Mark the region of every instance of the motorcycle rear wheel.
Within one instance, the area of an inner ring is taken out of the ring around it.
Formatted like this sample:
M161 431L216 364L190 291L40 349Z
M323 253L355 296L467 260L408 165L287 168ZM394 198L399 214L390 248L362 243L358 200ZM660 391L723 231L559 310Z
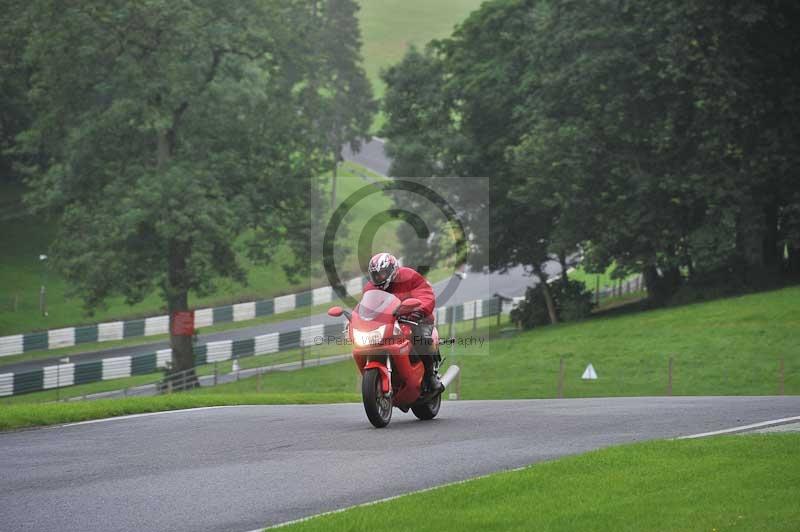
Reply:
M392 416L392 402L390 397L382 392L380 373L378 369L371 369L364 372L362 383L362 397L365 411L368 418L372 425L377 428L382 428L389 424Z
M417 418L421 420L429 420L434 418L438 414L441 404L441 392L435 396L435 397L424 403L417 405L411 407L412 411Z

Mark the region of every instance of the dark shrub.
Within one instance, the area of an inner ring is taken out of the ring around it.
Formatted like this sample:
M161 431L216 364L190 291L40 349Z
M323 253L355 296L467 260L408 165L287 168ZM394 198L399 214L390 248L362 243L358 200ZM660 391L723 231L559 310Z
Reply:
M592 292L580 281L570 280L566 283L559 280L549 285L558 317L560 321L576 321L588 317L594 305ZM525 297L511 313L511 320L518 326L527 329L537 326L548 325L550 321L543 292L540 284L527 288Z

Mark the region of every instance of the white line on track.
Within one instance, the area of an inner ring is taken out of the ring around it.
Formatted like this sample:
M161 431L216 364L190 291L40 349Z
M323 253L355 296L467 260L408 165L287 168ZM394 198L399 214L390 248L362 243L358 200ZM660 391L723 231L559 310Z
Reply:
M693 439L711 436L734 433L752 429L782 424L795 421L800 421L800 416L793 416L795 417L784 418L772 420L746 425L731 428L708 432L684 436L679 437L675 439Z
M269 406L271 405L220 405L216 406L212 406L170 410L143 413L89 420L59 425L55 427L69 427L99 423L111 421L123 420L160 415L178 413L207 410L213 409L247 407ZM291 406L289 405L279 405L282 406Z

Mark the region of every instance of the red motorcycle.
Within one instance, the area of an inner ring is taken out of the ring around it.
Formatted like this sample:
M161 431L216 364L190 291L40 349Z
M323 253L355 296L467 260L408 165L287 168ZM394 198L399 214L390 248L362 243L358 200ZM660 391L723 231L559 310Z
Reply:
M405 316L421 308L421 302L413 297L402 301L390 293L378 290L371 290L366 292L352 314L337 306L329 309L328 314L335 317L343 315L350 321L346 331L349 340L353 343L353 358L362 376L362 395L364 407L369 421L378 429L390 424L393 406L407 413L409 409L421 420L433 419L439 413L442 392L459 373L459 366L451 365L441 380L443 388L435 393L423 392L424 365L414 351L412 326L418 324ZM438 331L434 328L433 341L439 346ZM437 350L435 366L436 372L441 359Z

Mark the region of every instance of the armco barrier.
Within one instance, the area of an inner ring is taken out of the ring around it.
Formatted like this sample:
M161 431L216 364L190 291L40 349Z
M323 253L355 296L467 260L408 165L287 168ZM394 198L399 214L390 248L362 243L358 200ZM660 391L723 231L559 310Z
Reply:
M91 362L58 364L31 371L12 373L0 373L0 396L9 396L75 385L153 373L160 368L166 368L171 358L171 349L163 349L153 353L131 356L111 357ZM195 346L194 350L195 362L197 366L239 358L268 354L315 343L317 337L338 336L342 331L342 323L310 325L294 331L270 333L246 339L217 341ZM464 321L497 314L499 300L492 298L467 302L459 305L437 308L435 313L441 335L446 335L445 325L454 321ZM514 298L513 302L503 302L502 313L508 313L514 304L522 298Z
M142 336L150 336L168 333L169 316L164 315L124 321L110 322L0 337L0 357L14 355L36 350L46 350L73 346L77 344L102 342ZM308 307L332 302L334 294L331 287L323 287L304 292L277 297L273 299L247 302L212 308L195 309L195 327L199 329L219 323L246 321L259 317L291 311L297 308ZM345 283L349 294L359 294L365 282L364 278L356 278ZM3 384L0 380L0 391Z

